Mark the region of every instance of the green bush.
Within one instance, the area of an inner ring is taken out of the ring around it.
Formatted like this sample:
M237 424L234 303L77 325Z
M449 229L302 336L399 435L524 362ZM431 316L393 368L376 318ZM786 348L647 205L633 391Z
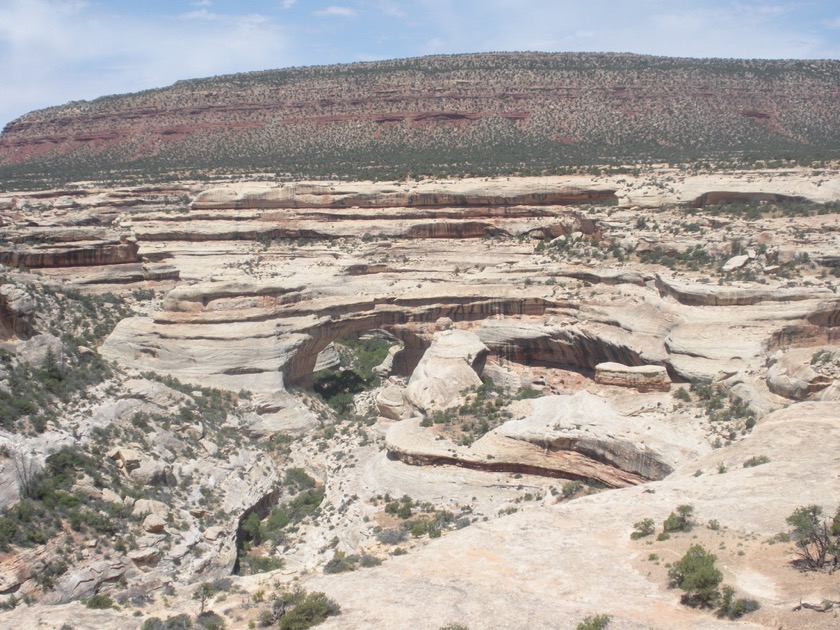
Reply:
M693 506L688 504L684 504L677 507L676 512L672 512L663 523L663 529L665 533L680 532L686 532L691 530L694 524L693 517Z
M219 615L211 611L206 611L196 616L196 627L205 628L208 630L223 630L225 627L224 619Z
M602 615L588 616L576 626L576 630L605 630L611 622L612 616L604 614Z
M634 530L631 534L631 539L638 539L649 536L654 534L655 526L654 520L650 518L646 518L634 524Z
M249 554L239 555L239 574L244 575L250 575L278 570L284 567L285 563L283 558L272 556L258 556Z
M734 599L735 589L727 585L722 588L722 594L716 612L717 617L733 620L737 619L748 613L760 609L760 604L755 600L742 598Z
M675 563L669 571L669 578L672 586L681 588L685 593L682 599L684 604L694 607L707 607L713 605L719 596L718 588L722 580L722 574L715 566L716 556L708 552L700 545L693 545L680 560Z
M764 455L754 456L744 461L743 467L753 467L768 463L770 462L769 456Z
M282 630L304 630L322 623L330 616L338 615L340 611L340 606L323 592L315 592L296 597L297 601L292 608L287 610L280 619L279 626Z
M114 607L115 603L113 599L108 594L102 593L98 593L83 601L86 608L95 609L106 609Z
M164 621L156 617L152 617L145 620L140 629L141 630L188 630L193 627L191 617L186 614L181 614L169 617Z
M690 394L686 391L684 387L680 387L674 392L673 397L676 399L685 402L691 402L691 398Z
M327 574L331 574L347 572L356 570L358 561L355 555L347 556L344 552L336 551L332 559L329 560L324 567L323 571Z
M316 481L301 468L288 468L284 474L284 485L297 492L311 489L316 486Z
M805 569L812 570L835 569L840 563L840 507L831 520L823 517L822 507L815 505L797 507L786 520L791 529L790 537L795 543L800 565Z

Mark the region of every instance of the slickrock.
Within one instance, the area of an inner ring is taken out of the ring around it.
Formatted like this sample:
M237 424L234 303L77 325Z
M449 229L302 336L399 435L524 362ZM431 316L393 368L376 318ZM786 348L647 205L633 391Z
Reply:
M390 453L404 462L420 465L454 465L490 471L507 471L577 479L590 479L614 488L647 480L664 478L685 457L705 452L709 448L697 432L665 422L655 413L638 417L624 416L603 400L585 391L571 396L546 396L533 401L533 409L524 419L508 421L467 447L443 440L421 426L420 419L405 420L392 426L386 436L387 447Z
M711 284L701 284L680 282L657 274L656 279L656 285L663 294L672 296L683 304L697 306L740 306L757 304L763 302L784 302L819 299L825 299L833 297L833 293L829 289L800 287L792 288L780 288L768 289L749 287L723 287Z
M640 392L655 390L666 391L670 389L671 381L668 376L666 368L662 366L647 365L643 366L627 366L610 362L596 365L594 379L598 383L636 388Z
M136 570L131 563L125 556L108 561L98 561L71 572L58 580L54 590L47 594L43 600L45 604L60 604L91 596L97 592L104 583L113 583L122 578L130 577Z

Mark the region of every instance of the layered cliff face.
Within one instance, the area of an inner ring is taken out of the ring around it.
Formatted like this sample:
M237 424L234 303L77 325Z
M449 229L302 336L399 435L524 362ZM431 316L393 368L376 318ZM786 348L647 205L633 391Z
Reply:
M42 603L0 613L2 621L23 627L72 615L79 627L126 628L142 617L196 614L195 583L230 576L243 595L208 604L233 627L260 622L274 580L326 591L345 609L331 627L406 627L406 614L416 627L518 625L510 611L523 604L540 626L574 627L596 605L628 627L693 627L726 628L730 623L678 604L663 568L647 557L679 557L696 539L726 559L727 581L765 608L747 619L758 628L797 622L789 609L803 591L831 599L835 584L830 575L803 576L787 563L794 547L766 544L800 502L830 502L839 488L828 471L836 458L840 362L837 351L840 178L835 170L752 171L720 175L643 168L637 175L372 182L187 181L168 187L75 187L2 196L0 405L11 414L0 426L0 505L10 509L20 499L16 464L53 469L62 505L84 496L77 513L54 511L62 528L43 529L45 542L12 540L0 558L0 601L26 596ZM700 523L718 523L668 540L632 540L633 524L651 517L658 525L677 505L694 503ZM364 554L384 561L382 567L336 576L324 568ZM94 612L73 601L99 591L124 599L123 609ZM13 395L29 381L41 384L27 395L42 411ZM723 190L730 205L693 203ZM763 455L771 461L753 470L742 462ZM51 257L23 259L24 252L48 251ZM68 556L67 535L83 552ZM95 253L78 258L80 242ZM98 369L97 381L76 380Z
M688 60L627 55L527 54L460 55L323 67L287 69L179 82L167 88L73 103L30 113L8 124L0 138L0 178L22 182L26 176L55 180L128 177L144 171L176 176L185 172L262 170L299 177L381 178L413 173L450 174L490 174L552 171L568 165L618 163L651 160L823 158L835 156L840 132L837 87L840 67L837 61Z

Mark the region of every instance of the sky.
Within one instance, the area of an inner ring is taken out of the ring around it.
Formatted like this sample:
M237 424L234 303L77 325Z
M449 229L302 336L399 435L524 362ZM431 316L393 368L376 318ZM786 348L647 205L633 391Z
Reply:
M798 2L737 0L0 0L0 127L31 110L72 101L169 85L177 80L256 70L457 53L494 51L623 52L686 57L795 58L840 59L840 1L816 0Z

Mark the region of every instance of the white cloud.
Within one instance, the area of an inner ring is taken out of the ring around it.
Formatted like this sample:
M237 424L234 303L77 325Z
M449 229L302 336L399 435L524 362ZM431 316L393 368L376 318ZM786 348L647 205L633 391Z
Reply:
M321 10L315 11L313 14L320 17L343 17L347 18L351 17L355 17L357 13L356 10L350 7L333 5Z
M407 16L407 14L397 3L390 0L381 0L374 5L378 11L391 17L397 17L401 18Z
M281 7L285 10L291 9L297 2L297 0L282 0Z
M0 101L0 126L32 109L111 94L165 86L177 80L228 73L282 67L302 63L295 55L291 32L269 17L261 15L225 15L201 9L181 16L126 17L107 13L99 6L56 0L0 0L0 74L4 82L3 97Z
M838 17L833 19L824 21L823 24L827 27L833 29L840 29L840 17Z
M212 0L196 0L191 3L193 7L194 6L201 7L212 6L213 3Z
M191 20L212 20L217 19L218 15L210 12L204 8L199 10L193 11L181 14L179 17L182 19Z

